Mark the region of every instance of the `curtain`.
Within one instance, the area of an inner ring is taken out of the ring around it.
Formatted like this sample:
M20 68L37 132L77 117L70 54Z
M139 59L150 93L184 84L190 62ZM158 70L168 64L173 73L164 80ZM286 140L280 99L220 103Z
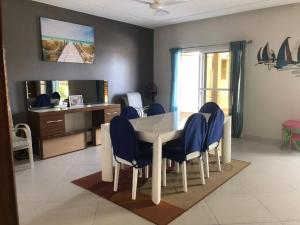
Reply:
M179 91L179 67L182 49L178 48L172 48L171 50L170 48L171 60L171 88L170 107L170 112L174 112L178 111Z
M239 41L230 43L231 59L231 103L232 109L231 107L232 123L232 136L236 138L240 138L242 134L243 126L243 118L244 96L244 90L245 68L245 57L246 41Z

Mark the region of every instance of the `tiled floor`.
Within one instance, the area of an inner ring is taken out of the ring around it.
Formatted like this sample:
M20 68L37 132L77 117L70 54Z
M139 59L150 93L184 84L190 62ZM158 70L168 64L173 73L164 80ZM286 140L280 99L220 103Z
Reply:
M184 225L242 224L271 225L300 225L300 152L291 152L283 151L275 144L245 140L233 140L233 158L252 162L250 166L184 214L171 223L173 224ZM23 164L16 167L16 177L20 219L22 225L91 225L128 224L132 225L139 224L151 224L151 223L120 207L80 188L69 182L75 179L96 172L100 169L100 162L101 152L100 147L85 150L47 160L36 162L36 168L29 170Z

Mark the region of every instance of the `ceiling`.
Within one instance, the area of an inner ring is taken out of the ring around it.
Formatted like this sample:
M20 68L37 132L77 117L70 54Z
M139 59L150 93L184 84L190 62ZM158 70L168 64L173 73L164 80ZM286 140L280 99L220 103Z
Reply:
M188 0L188 2L169 6L165 6L165 9L171 12L170 14L162 16L157 16L153 15L152 11L147 5L141 4L133 0L57 0L32 0L52 5L85 13L137 25L151 28L190 21L232 14L247 11L271 7L296 3L300 3L300 0ZM152 0L144 0L148 2Z

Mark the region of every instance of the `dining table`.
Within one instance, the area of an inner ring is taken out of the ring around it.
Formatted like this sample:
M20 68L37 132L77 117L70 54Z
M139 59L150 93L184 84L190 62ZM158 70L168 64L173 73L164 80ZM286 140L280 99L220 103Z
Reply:
M162 153L162 147L163 143L176 139L180 137L184 127L187 118L184 118L181 113L176 112L172 112L153 116L144 117L129 120L133 127L139 140L151 143L153 144L152 174L152 202L157 205L161 202L161 175ZM113 170L114 160L109 128L109 123L101 124L101 140L102 144L101 149L101 159L102 181L109 182L113 182ZM231 116L225 116L224 121L224 128L222 142L222 163L231 163ZM210 114L203 113L208 121Z

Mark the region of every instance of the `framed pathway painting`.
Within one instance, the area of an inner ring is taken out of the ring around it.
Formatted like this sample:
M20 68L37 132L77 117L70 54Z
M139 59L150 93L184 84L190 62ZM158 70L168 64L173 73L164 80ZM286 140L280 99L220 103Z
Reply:
M40 17L41 28L42 50L42 54L43 60L53 62L62 62L79 63L83 63L92 64L94 60L95 52L94 35L94 31L93 27L87 26L66 22Z

